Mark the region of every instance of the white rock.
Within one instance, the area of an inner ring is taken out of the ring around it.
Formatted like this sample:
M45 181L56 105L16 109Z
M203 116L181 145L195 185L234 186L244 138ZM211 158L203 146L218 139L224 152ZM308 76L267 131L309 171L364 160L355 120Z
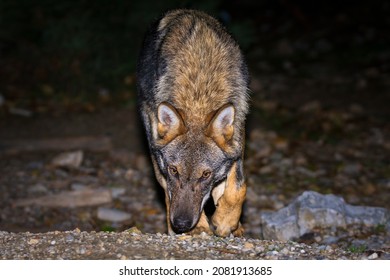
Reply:
M127 220L131 219L132 215L126 212L116 209L109 208L103 207L99 207L97 211L97 217L101 220L112 222L123 222Z
M112 197L115 199L122 197L126 192L126 189L121 187L113 187L115 188L111 188Z
M31 117L33 113L29 110L24 109L20 108L11 107L9 110L10 115L11 114L20 116L25 117Z
M378 258L378 254L376 252L368 256L368 259L372 260L373 259L377 259Z
M52 161L52 165L56 167L78 168L80 167L83 160L83 151L79 150L75 151L62 153L56 156Z
M261 215L263 235L264 239L271 239L285 241L298 238L304 234L311 232L316 228L346 228L352 225L357 225L373 227L379 225L385 225L386 229L390 229L390 211L384 208L377 207L357 206L346 204L343 198L332 195L324 195L311 191L306 191L287 206L275 212L262 212Z

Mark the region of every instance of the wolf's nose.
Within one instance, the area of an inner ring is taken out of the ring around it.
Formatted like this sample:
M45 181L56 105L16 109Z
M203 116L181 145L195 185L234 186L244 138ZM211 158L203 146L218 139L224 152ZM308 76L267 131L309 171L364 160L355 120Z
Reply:
M182 233L188 232L191 229L192 221L189 219L181 217L176 217L178 218L174 218L172 222L172 227L175 232L179 234Z

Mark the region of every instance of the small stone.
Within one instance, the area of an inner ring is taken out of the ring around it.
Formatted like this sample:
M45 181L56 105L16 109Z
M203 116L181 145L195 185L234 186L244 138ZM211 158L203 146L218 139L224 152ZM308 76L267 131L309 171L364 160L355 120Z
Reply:
M200 235L201 238L204 239L210 239L211 236L205 232L201 232Z
M26 242L30 245L35 245L39 243L39 240L37 239L31 238L33 239L28 240L28 242Z
M329 251L329 253L334 251L333 248L329 245L327 245L325 249L328 253Z
M66 234L65 241L68 242L73 242L75 238L74 237L73 235L69 234L67 236Z
M129 181L131 181L135 178L137 171L133 169L132 170L131 168L127 170L125 174L125 179Z
M320 243L322 241L322 237L320 236L315 236L314 238L315 242Z
M178 239L181 240L187 240L192 239L192 236L190 235L183 235L185 234L178 236Z
M244 244L244 248L250 250L248 249L253 249L254 248L254 244L249 242L245 242Z
M132 215L123 211L116 209L101 207L99 207L97 211L97 215L98 219L111 222L123 222L130 219L132 216Z
M280 151L285 151L287 150L289 146L289 142L284 138L278 137L278 138L274 140L273 144L276 149Z
M350 164L346 164L343 168L343 172L348 175L353 176L357 175L361 172L362 168L361 164L359 163L348 163Z
M272 166L268 165L261 167L259 171L259 173L263 175L272 173L274 170L274 168Z
M378 255L375 251L374 253L368 256L369 261L370 260L377 259L378 257Z
M47 187L40 183L33 185L27 190L31 193L46 193L47 191Z
M53 158L52 162L51 162L54 167L59 167L74 168L76 169L80 167L83 160L83 151L79 150L71 152L65 152L58 155L54 158Z
M279 252L285 255L287 255L289 252L288 248L284 248Z
M126 232L131 234L132 235L139 235L143 233L136 227L131 227L131 228L126 231Z
M80 183L72 183L70 187L72 190L76 190L77 191L86 189L88 187L84 184Z
M350 111L351 113L356 115L360 115L364 113L364 109L361 105L354 103L356 104L352 104L349 109L350 109Z
M9 109L9 113L11 114L20 116L25 117L31 117L33 115L32 111L26 109L20 108L12 107Z
M317 112L321 110L321 106L320 102L316 101L312 101L305 104L300 108L299 107L300 112L305 113L313 113Z
M294 163L299 166L306 165L308 161L307 162L307 158L302 155L298 155L295 159L294 157Z
M116 188L111 188L111 193L113 198L116 199L121 197L126 193L126 189L121 187L114 187Z
M83 247L81 247L77 250L79 254L85 254L86 253L86 249Z

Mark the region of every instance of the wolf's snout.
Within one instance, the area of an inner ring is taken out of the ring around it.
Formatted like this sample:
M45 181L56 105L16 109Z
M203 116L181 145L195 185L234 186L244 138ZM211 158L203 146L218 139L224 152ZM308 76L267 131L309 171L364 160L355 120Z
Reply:
M175 232L179 234L182 233L187 232L191 229L192 225L192 219L188 217L180 216L176 217L174 217L171 222L172 223L172 227Z

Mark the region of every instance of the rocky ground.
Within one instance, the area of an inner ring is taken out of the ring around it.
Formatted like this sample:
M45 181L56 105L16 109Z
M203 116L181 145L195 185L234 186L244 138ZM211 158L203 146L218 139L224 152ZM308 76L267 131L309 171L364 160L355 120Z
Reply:
M175 236L169 236L165 234L142 234L136 229L132 229L119 233L95 232L80 232L80 230L55 232L35 234L29 233L12 233L0 232L0 239L1 245L0 258L5 259L128 259L224 259L241 259L245 260L254 259L315 259L319 260L326 259L385 259L390 257L388 253L376 251L366 253L345 251L333 245L308 245L299 243L239 238L220 238L203 234L196 236L181 235Z

